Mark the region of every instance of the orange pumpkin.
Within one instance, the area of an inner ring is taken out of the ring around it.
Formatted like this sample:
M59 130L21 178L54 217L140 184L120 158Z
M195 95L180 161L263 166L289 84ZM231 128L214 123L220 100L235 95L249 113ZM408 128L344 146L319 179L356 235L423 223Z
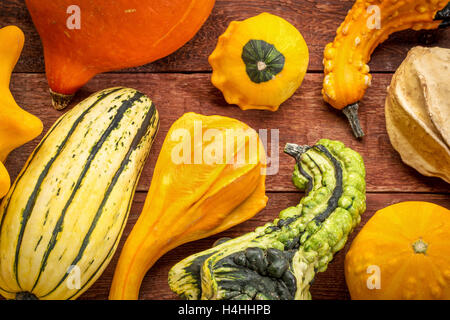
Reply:
M426 300L437 299L450 299L450 225L450 210L432 203L422 202L402 202L380 210L370 219L355 239L345 259L345 272L346 280L352 299L361 300L370 300L375 299L385 300L416 299Z
M26 0L26 4L43 43L47 76L53 99L53 105L58 109L65 108L75 92L97 74L103 72L142 65L167 56L182 46L194 36L211 13L215 0L118 0L114 1L102 0L78 0L75 7L73 0L44 1L40 0Z

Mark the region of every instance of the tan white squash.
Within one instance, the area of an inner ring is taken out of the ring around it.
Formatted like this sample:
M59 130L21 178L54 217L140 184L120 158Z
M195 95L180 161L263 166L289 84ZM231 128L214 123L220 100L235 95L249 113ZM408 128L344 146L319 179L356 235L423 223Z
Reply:
M448 142L450 119L450 75L448 71L450 67L450 49L414 47L409 53L407 57L397 70L388 89L385 107L387 129L392 145L399 153L403 161L424 175L439 177L450 183L450 150Z

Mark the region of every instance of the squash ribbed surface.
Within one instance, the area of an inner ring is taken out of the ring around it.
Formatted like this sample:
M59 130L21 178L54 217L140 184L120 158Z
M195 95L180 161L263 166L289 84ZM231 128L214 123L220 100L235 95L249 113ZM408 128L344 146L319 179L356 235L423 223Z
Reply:
M137 182L157 131L159 123L157 110L149 98L134 89L112 88L94 94L76 106L57 121L31 155L0 207L0 293L7 298L74 299L84 292L99 277L110 261L116 249L127 219Z

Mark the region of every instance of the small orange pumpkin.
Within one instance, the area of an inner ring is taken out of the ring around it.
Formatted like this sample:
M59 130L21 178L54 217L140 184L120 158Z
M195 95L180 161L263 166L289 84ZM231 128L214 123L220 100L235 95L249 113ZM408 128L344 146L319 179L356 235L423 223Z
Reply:
M345 259L345 274L348 287L352 299L361 300L383 300L418 299L423 300L450 299L450 210L432 203L424 202L402 202L379 210L367 223L355 239Z
M60 0L56 1L26 0L26 4L43 43L47 76L55 108L60 109L66 107L75 92L97 74L108 71L137 66L152 62L168 55L181 47L194 36L211 13L215 0L172 0L168 1L154 0L92 0Z

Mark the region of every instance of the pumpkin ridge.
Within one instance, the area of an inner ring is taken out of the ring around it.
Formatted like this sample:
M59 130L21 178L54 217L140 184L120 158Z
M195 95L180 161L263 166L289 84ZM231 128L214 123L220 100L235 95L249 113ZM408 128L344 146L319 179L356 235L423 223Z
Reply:
M172 28L168 30L166 34L164 35L153 44L153 47L155 47L161 42L165 39L181 24L185 21L187 16L189 15L192 10L196 1L197 0L192 0L189 5L188 8L183 15L183 16L176 24L172 26Z
M392 242L400 247L404 246L405 243L410 243L414 241L414 237L408 237L400 233L398 233L392 229L391 230L387 229L385 230L387 231L391 231L391 233L386 232L385 234L384 232L382 239L380 239L380 235L379 232L373 231L366 232L364 235L364 241L370 241L377 240L380 244L387 243L392 243ZM401 237L401 239L398 238Z

